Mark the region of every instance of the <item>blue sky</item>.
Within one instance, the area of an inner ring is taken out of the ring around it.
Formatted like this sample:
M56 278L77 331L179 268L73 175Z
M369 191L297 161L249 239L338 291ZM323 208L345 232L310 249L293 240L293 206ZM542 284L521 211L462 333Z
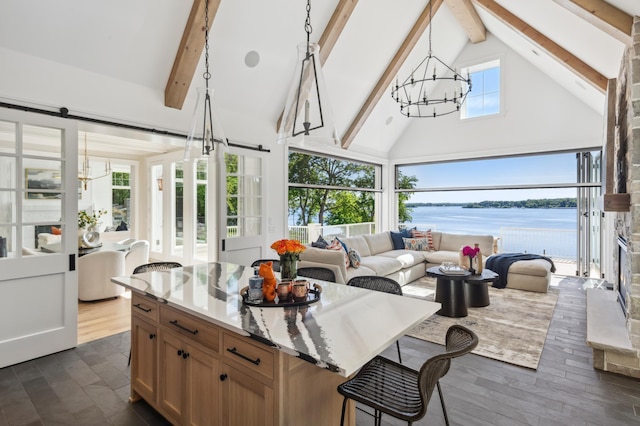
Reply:
M406 175L415 175L418 179L417 187L456 187L502 185L513 184L576 183L576 160L575 153L566 153L531 157L518 157L445 163L434 164L426 166L402 166L401 171ZM415 193L410 202L466 202L490 200L521 200L533 198L553 198L576 197L576 189L540 189L538 190L523 190L495 191L491 190L475 191L423 193Z

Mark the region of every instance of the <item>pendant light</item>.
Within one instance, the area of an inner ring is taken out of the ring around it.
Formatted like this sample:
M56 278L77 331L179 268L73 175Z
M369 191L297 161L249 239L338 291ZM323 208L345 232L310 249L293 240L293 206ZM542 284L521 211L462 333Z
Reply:
M211 78L211 74L209 70L209 0L205 0L205 71L203 75L205 82L205 88L198 88L198 95L194 112L191 128L187 138L184 159L187 161L202 158L207 158L215 148L216 143L226 151L228 151L228 141L221 126L218 113L213 98L213 90L209 86L209 81Z
M84 155L82 163L82 167L80 172L78 176L78 180L82 182L83 189L86 191L88 188L88 182L97 179L105 177L110 176L112 171L111 166L110 160L105 161L105 169L104 174L97 176L92 176L90 164L87 149L87 135L85 131L84 138Z
M278 143L282 144L288 142L310 143L312 145L340 145L340 141L337 135L329 102L319 55L320 48L318 44L309 42L312 31L310 16L311 7L310 0L307 0L306 10L307 14L304 26L307 38L306 42L298 45L298 59L292 83L287 98L283 115L280 122L277 138Z

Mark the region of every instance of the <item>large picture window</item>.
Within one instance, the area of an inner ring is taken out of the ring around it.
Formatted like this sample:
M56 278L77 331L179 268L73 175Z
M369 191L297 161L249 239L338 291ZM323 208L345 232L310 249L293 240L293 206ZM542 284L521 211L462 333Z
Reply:
M358 162L351 160L291 150L289 154L289 187L288 196L290 237L298 239L306 243L318 235L339 235L346 236L366 234L375 232L376 213L381 191L380 165Z

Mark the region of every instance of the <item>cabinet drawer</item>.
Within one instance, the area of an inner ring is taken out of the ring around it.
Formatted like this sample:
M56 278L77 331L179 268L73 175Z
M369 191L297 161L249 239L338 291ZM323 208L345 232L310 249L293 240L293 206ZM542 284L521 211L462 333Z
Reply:
M158 303L155 299L142 295L132 292L131 307L132 313L137 314L155 322L159 321L158 320Z
M209 324L205 321L167 306L163 305L160 308L160 323L170 329L188 337L195 342L202 344L208 348L217 352L219 347L219 330L214 326Z
M224 357L235 361L245 367L261 374L273 380L275 359L274 352L265 347L261 347L259 343L255 344L235 335L223 333L223 349Z

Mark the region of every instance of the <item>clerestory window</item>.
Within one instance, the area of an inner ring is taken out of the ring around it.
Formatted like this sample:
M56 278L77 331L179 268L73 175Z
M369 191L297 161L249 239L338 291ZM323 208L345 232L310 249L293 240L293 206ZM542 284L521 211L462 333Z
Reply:
M496 59L491 61L464 68L462 68L462 75L468 75L471 79L471 91L467 96L466 100L462 107L461 118L465 119L498 114L501 112L501 83L500 60Z

